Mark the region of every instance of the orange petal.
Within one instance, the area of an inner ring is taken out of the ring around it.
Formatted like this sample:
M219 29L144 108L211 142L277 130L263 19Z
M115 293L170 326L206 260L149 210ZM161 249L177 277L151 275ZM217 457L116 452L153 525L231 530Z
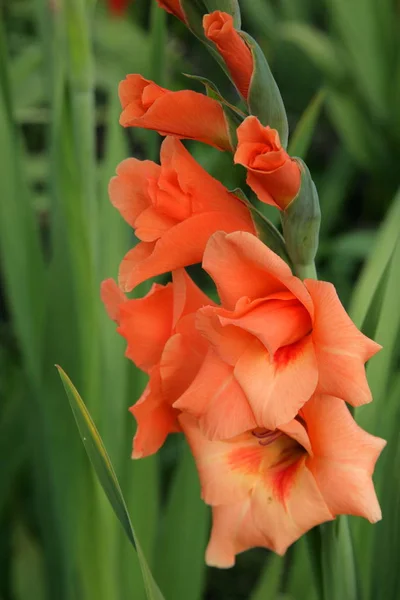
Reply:
M278 501L264 485L258 485L251 495L241 501L213 507L213 526L210 541L206 551L206 561L209 566L230 567L235 564L235 555L253 547L264 547L272 550L282 555L292 543L313 527L321 523L332 520L332 515L325 502L312 475L306 467L298 468L295 481L285 505Z
M173 92L159 87L155 83L133 75L128 77L120 83L119 92L123 111L120 118L120 124L124 126L139 127L157 131L162 135L169 135L189 139L194 139L211 145L221 150L231 150L227 125L222 107L217 101L203 94L188 90Z
M343 307L332 284L306 279L305 284L314 302L315 314L312 337L314 342L320 375L319 380L318 391L338 397L355 406L361 405L371 401L372 397L365 374L364 363L380 350L380 346L365 336L358 330L349 317Z
M172 274L174 293L173 326L175 327L178 321L184 316L197 311L201 307L214 304L208 297L195 283L188 274L185 269L176 269Z
M178 412L165 402L161 392L159 371L155 366L150 375L150 381L140 399L130 409L137 422L137 431L134 438L132 458L140 458L148 456L155 453L163 444L168 434L179 431L180 429L177 419Z
M258 486L255 492L243 501L230 504L213 507L213 526L210 541L206 551L206 561L209 566L230 567L235 564L235 555L253 547L264 547L283 555L291 544L316 525L332 520L332 515L327 507L311 473L305 468L301 468L298 473L295 485L292 490L286 507L274 498L264 486Z
M207 245L203 260L203 267L211 276L216 283L219 295L224 306L232 311L240 298L245 296L253 300L284 292L291 291L307 309L312 317L313 307L309 293L303 284L298 278L293 276L288 265L278 256L253 235L244 231L239 231L229 234L219 231L212 236Z
M241 94L245 99L247 98L250 81L253 71L253 60L250 50L241 36L235 29L233 23L233 19L231 15L220 11L216 11L203 17L203 25L205 36L214 43L225 62L235 84Z
M270 353L271 358L280 347L292 344L298 341L310 332L311 328L311 323L309 314L302 304L300 304L297 299L289 300L266 300L262 302L256 301L250 304L247 312L236 317L234 313L229 317L221 315L220 322L222 326L226 326L233 325L253 335L260 340Z
M217 307L207 306L197 312L196 321L196 327L203 336L207 340L211 343L215 351L222 360L230 366L234 366L246 349L253 341L253 336L247 332L238 327L226 325L221 324L222 315L230 313Z
M300 188L301 180L300 168L297 162L289 157L281 145L278 132L268 126L264 127L255 116L248 116L237 129L238 143L234 158L235 163L239 163L247 168L247 183L255 192L260 200L284 210L297 194Z
M144 298L129 300L120 307L120 325L118 331L127 341L128 345L126 355L140 368L147 371L159 362L164 346L171 334L172 328L172 315L173 289L171 283L164 286L154 284L149 292Z
M123 292L121 291L113 279L106 279L101 284L101 298L104 304L108 314L110 318L118 323L119 321L119 312L121 304L127 302L127 299Z
M314 392L318 381L318 372L316 359L311 338L307 336L298 342L289 346L284 347L276 352L272 361L268 352L257 340L247 350L238 361L234 370L235 377L243 390L254 413L258 426L273 430L294 418L299 410Z
M141 161L133 158L129 158L121 162L117 168L117 176L112 178L109 184L109 194L111 202L119 211L124 219L134 228L136 227L136 220L143 211L150 206L151 202L148 191L149 183L152 180L157 180L160 172L160 166L150 161Z
M196 215L180 223L168 231L156 243L140 243L125 256L120 267L119 282L122 289L129 291L135 286L149 278L175 269L191 265L201 261L206 244L212 234L219 229L227 231L248 230L250 226L248 222L234 214L218 212L210 212Z
M233 376L233 369L220 360L213 350L210 349L196 377L191 385L174 405L174 407L197 417L201 428L205 436L211 439L227 439L257 426L255 420L244 393Z
M195 330L191 335L178 333L174 335L167 341L161 358L160 367L161 384L164 397L168 403L172 404L179 399L193 381L197 374L207 352L207 348L197 332Z
M153 242L160 238L167 231L177 224L178 221L162 213L154 207L152 206L144 210L137 218L135 222L135 234L138 239L145 242Z
M335 515L346 514L361 516L372 522L378 521L382 516L372 481L372 474L379 455L386 443L384 440L373 436L361 429L354 420L344 402L336 397L316 395L304 406L301 413L307 424L308 432L312 445L313 457L308 459L308 464L330 509Z
M167 188L172 185L172 192L176 187L190 199L191 209L194 214L213 211L234 213L251 223L251 219L249 211L242 201L229 191L217 180L210 175L191 155L179 139L172 137L166 137L162 144L160 153L162 169L159 186ZM174 197L177 193L170 193L168 206L163 206L163 210L169 214L173 214L174 204L178 204Z
M202 497L206 503L213 505L226 504L243 500L249 495L249 491L257 482L260 463L262 459L262 449L259 445L247 444L248 434L228 441L210 441L200 430L198 423L194 417L182 412L179 417L179 422L190 446L195 459L202 487ZM247 449L247 471L239 472L232 471L229 461L229 452L237 447L238 439L240 444L241 437L245 438L240 447L245 453Z

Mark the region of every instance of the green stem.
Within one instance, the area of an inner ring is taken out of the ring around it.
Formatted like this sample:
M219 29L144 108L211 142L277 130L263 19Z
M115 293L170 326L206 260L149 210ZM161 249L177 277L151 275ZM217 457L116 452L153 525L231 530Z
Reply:
M297 276L301 279L317 279L317 273L314 261L312 263L306 264L295 264L294 267L294 271Z

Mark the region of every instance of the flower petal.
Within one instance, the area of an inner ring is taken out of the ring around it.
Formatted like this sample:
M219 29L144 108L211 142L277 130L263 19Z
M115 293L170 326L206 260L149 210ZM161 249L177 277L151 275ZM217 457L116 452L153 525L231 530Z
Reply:
M234 214L219 212L211 212L196 215L180 223L168 231L155 243L140 243L125 255L120 267L119 282L122 289L129 291L140 283L151 277L179 268L191 265L201 261L206 244L212 234L217 230L222 229L226 231L248 230L253 226L246 220Z
M169 433L180 431L180 429L177 419L178 412L165 402L161 392L159 371L155 366L150 375L150 381L141 397L130 409L137 422L137 431L134 438L132 458L140 458L148 456L157 452L164 442Z
M313 300L315 311L315 316L312 336L315 348L320 376L319 378L318 391L341 398L355 407L371 401L372 397L365 374L364 363L380 350L380 346L365 336L358 330L345 311L332 284L325 282L310 280L305 280L305 284Z
M253 235L245 231L239 231L232 233L224 233L220 230L211 237L204 252L203 267L210 275L216 284L221 301L225 308L234 309L238 300L243 297L247 297L251 300L262 298L281 292L291 291L313 316L313 306L309 293L301 281L291 273L289 266L278 256Z
M173 326L175 327L178 321L184 316L195 312L203 306L211 305L215 305L208 297L195 283L188 274L185 269L176 269L172 274L174 293Z
M106 280L101 283L101 298L104 304L108 314L110 318L118 323L119 321L119 316L120 306L128 300L123 292L119 288L114 280L110 278Z
M127 348L126 355L141 369L148 371L160 360L165 344L170 336L172 329L172 316L173 288L171 284L164 286L154 284L149 292L144 298L128 300L120 307L120 319L118 331L127 341Z
M203 25L205 36L214 43L218 51L222 56L235 83L242 96L246 99L253 70L253 60L250 50L241 36L235 29L233 23L233 19L231 15L220 11L215 11L203 17Z
M205 436L211 439L225 439L230 438L256 426L256 422L253 413L241 388L233 376L233 369L219 358L211 347L194 381L178 401L174 403L174 407L193 415L198 418L200 427Z
M206 561L210 566L227 567L233 566L235 562L235 555L253 547L264 547L272 550L279 554L284 554L290 545L314 526L333 519L332 515L325 503L312 475L306 467L299 467L295 481L285 505L275 498L271 491L260 483L253 493L242 501L213 507L213 527L209 544L206 553Z
M109 185L109 194L111 202L118 210L123 218L134 228L136 227L136 219L144 210L150 206L151 202L148 191L149 183L152 180L157 180L160 172L160 166L151 161L141 161L134 158L130 158L121 162L117 168L117 176L111 179Z
M237 363L234 370L235 377L243 390L254 413L258 426L273 430L294 418L299 410L314 392L318 381L317 363L311 338L307 336L298 342L282 348L276 352L272 361L267 350L256 340L254 344L250 346Z
M301 413L307 423L308 433L312 443L313 457L308 459L308 464L331 511L335 514L350 514L364 517L374 523L382 517L372 480L372 475L376 461L386 442L367 433L357 425L344 402L336 397L315 395L303 408Z
M196 140L209 144L221 150L231 150L226 121L222 107L217 101L203 94L189 90L171 91L159 87L153 82L135 75L128 75L126 79L120 83L119 93L123 110L119 123L125 127L139 127L157 131L162 135L167 135Z

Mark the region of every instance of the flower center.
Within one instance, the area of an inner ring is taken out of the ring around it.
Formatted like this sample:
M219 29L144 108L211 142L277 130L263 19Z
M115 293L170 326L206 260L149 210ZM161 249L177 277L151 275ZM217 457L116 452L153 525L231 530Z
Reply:
M277 430L270 430L262 428L257 428L252 431L252 435L258 438L260 446L267 446L271 444L283 435L281 431Z

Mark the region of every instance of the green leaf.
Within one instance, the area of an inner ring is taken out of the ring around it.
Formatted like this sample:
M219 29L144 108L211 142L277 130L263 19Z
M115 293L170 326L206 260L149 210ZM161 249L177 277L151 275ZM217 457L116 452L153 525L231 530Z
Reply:
M194 461L188 446L184 444L183 453L174 475L166 508L162 531L157 550L157 566L156 575L167 598L187 600L199 600L203 597L202 590L205 580L205 568L204 555L208 531L208 508L201 499L199 480Z
M135 534L117 478L112 465L97 429L81 397L69 378L61 367L57 366L58 371L65 389L84 446L104 491L129 540L137 552L141 568L148 600L163 600L163 596L153 578L138 540Z
M369 105L371 112L379 118L384 118L386 110L388 96L387 87L391 74L389 70L390 64L389 57L385 50L387 41L380 31L381 23L380 17L384 10L384 0L378 3L374 0L329 0L325 0L327 11L341 39L341 44L347 51L348 58L346 62L351 71L353 85L355 84L365 100ZM393 19L397 18L394 11Z
M288 125L286 113L282 98L279 89L273 76L265 56L257 42L248 33L239 32L250 49L252 54L254 67L249 87L249 91L247 100L250 113L258 118L263 125L268 126L277 130L283 147L286 148L288 141Z
M321 554L323 581L323 600L357 600L358 594L356 576L356 571L352 541L347 516L340 516L333 522L324 524L319 527L321 538Z
M390 259L394 250L398 236L400 217L400 190L399 190L387 214L378 234L376 241L371 251L370 257L364 267L353 294L349 312L352 319L359 328L361 328Z
M302 115L292 136L290 142L288 152L292 156L297 156L305 160L308 151L311 144L316 125L326 96L326 89L321 89L312 99L310 103Z

